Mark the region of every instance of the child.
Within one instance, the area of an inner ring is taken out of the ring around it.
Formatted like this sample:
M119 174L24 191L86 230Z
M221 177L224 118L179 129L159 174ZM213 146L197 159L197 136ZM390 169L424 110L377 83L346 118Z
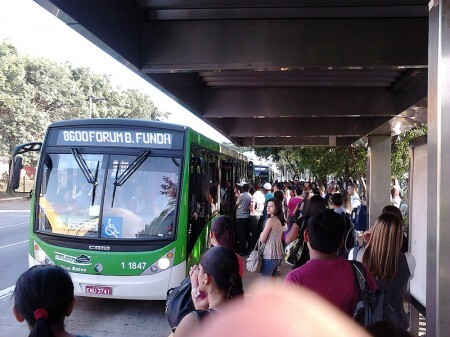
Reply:
M72 281L69 275L63 268L53 265L39 265L32 267L20 276L16 284L14 295L15 303L13 307L13 312L18 322L22 322L26 320L31 332L29 337L84 337L71 334L66 331L64 325L64 318L70 316L74 306L74 289Z

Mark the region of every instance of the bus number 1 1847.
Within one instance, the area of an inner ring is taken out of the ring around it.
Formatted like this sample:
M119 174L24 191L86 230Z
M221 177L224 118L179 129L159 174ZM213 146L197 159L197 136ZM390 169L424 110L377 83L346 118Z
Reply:
M131 262L125 263L127 262L121 262L122 269L126 269L135 270L139 269L140 270L144 270L147 264L146 262Z

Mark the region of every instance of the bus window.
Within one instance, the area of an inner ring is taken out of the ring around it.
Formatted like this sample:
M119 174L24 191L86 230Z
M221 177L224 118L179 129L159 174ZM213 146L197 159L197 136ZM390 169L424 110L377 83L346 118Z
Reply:
M73 153L71 154L48 154L44 160L44 169L39 200L39 216L38 231L69 236L77 236L112 239L159 238L173 238L174 231L179 180L180 158L149 157L142 159L141 165L134 165L137 156L103 155ZM121 180L121 184L116 183L125 171L127 178ZM134 169L127 171L128 166Z
M39 196L39 219L37 231L74 236L97 236L98 228L98 221L101 197L101 192L96 194L98 186L102 186L104 174L100 173L104 160L104 155L95 155L89 154L82 156L84 168L81 168L79 164L72 154L47 154L44 159L43 175L43 179ZM85 174L89 174L96 180L89 182L85 179Z
M121 156L113 155L111 159L107 174L107 179L105 193L105 200L101 228L101 237L112 239L149 238L172 238L174 231L180 169L179 158L149 157L121 184L117 183L129 167L133 167L134 156Z

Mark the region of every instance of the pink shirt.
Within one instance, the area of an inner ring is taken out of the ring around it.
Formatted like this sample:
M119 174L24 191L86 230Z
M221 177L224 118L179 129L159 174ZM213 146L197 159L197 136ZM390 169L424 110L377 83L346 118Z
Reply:
M292 216L294 215L294 211L297 205L303 201L304 200L300 197L291 197L288 204L289 214L289 216L293 217Z
M297 284L305 287L315 292L320 295L340 309L351 316L353 316L358 296L360 291L355 279L353 268L350 262L342 257L337 257L332 259L322 260L314 259L309 261L302 266L288 273L285 278L285 281ZM366 267L364 267L367 284L369 289L373 290L377 288L375 281Z

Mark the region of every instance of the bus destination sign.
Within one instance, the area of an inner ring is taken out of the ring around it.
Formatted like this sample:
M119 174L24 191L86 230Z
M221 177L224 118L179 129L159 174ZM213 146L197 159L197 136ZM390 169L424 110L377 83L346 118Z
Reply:
M182 137L175 137L173 136L182 136L180 135L169 132L150 130L151 131L123 130L99 130L66 129L62 130L58 130L56 145L63 146L108 146L131 147L156 148L163 149L179 149L180 145L174 147L174 137L178 142L182 141Z

